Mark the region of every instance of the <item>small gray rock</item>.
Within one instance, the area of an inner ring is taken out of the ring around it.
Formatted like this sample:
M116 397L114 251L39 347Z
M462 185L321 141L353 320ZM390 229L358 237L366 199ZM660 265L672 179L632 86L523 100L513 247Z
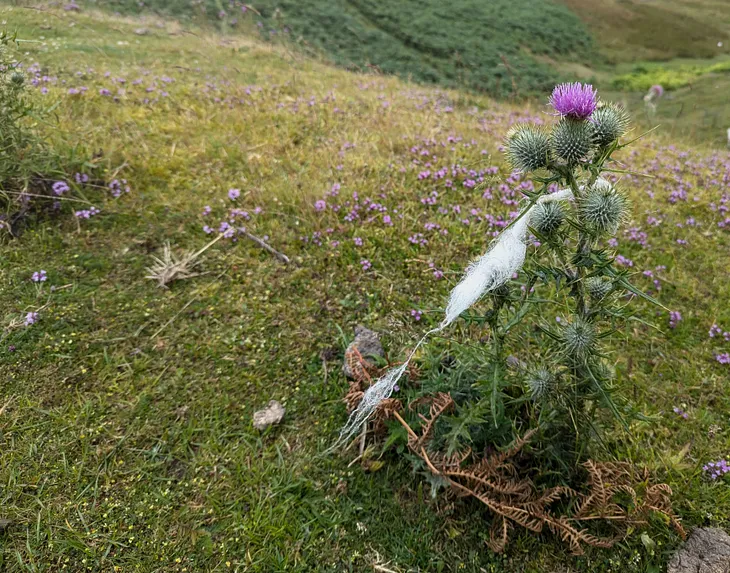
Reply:
M150 32L145 28L138 28L134 30L134 33L137 35L143 36L148 34Z
M361 325L355 326L355 338L346 350L345 357L349 354L353 348L358 350L367 365L371 367L375 363L367 358L369 357L385 357L383 348L377 333ZM345 359L343 366L343 373L349 378L353 378L354 374Z
M698 528L693 530L685 544L674 555L668 565L667 573L730 573L730 536L724 530L717 528Z
M285 414L285 409L279 401L271 400L264 409L257 411L253 414L253 427L261 432L270 426L281 422Z

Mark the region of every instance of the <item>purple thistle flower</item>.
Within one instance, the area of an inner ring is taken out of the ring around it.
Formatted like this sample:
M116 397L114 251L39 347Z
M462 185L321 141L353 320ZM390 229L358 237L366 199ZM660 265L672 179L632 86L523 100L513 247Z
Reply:
M597 107L597 94L595 89L590 84L572 83L559 84L555 87L549 100L550 105L561 115L577 119L585 119L589 117Z

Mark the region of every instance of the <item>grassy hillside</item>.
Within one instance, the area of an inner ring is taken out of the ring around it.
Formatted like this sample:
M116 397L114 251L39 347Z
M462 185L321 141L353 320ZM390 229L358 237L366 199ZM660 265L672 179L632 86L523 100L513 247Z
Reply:
M582 19L597 38L603 54L614 62L650 60L670 60L676 58L707 58L730 53L730 14L725 0L654 0L650 1L634 0L560 0Z
M48 111L42 133L53 146L97 154L129 182L130 193L98 203L101 213L85 221L51 218L3 245L0 290L4 326L0 365L1 568L8 572L105 571L383 571L659 571L677 541L661 523L653 524L648 542L635 534L612 549L573 559L551 535L522 535L502 557L487 550L488 516L472 504L431 499L427 481L386 454L382 468L350 465L354 455L322 455L345 420L342 354L354 326L362 322L382 332L392 361L440 318L446 294L469 262L503 225L524 182L505 167L498 147L509 126L524 119L551 120L542 107L522 108L461 92L432 89L373 74L352 74L240 35L217 35L153 19L120 18L69 10L1 7L0 16L27 41L17 52L36 88L34 96ZM621 181L634 202L630 230L618 237L617 250L635 282L683 317L672 329L666 312L638 303L639 321L610 349L622 390L648 417L625 432L607 422L606 454L645 465L673 486L676 509L687 525L728 524L730 501L726 480L710 481L702 465L725 456L730 444L728 366L718 359L730 350L722 332L730 331L727 210L730 157L652 134L622 156L626 172ZM168 240L175 252L200 249L231 221L292 258L287 267L242 235L217 242L205 252L199 275L162 290L144 275ZM461 324L433 343L434 355L418 355L422 369L466 340L478 341L484 332ZM283 425L261 434L252 428L251 414L274 398L288 409ZM40 269L49 277L42 285L29 280ZM22 325L27 312L38 312L35 324ZM523 332L524 352L531 352L529 332Z
M384 2L380 0L261 0L245 6L238 2L222 3L216 0L194 3L184 0L145 2L145 9L168 14L188 20L194 17L211 20L225 29L258 25L262 37L267 40L282 39L348 69L365 70L370 68L422 82L440 84L448 87L461 86L503 97L532 95L545 91L561 77L556 68L538 58L544 56L561 61L593 62L597 55L591 38L579 19L564 6L548 1L536 3L531 0L462 0L446 5L438 0L412 0L405 2ZM97 5L133 14L141 11L137 0L99 0Z

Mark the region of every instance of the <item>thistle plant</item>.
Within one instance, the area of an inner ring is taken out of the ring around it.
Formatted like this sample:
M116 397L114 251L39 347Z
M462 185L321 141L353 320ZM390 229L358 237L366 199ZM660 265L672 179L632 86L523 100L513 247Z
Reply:
M551 129L523 124L511 129L506 136L505 153L513 168L531 176L535 184L517 218L501 233L485 254L470 265L460 283L452 290L442 323L423 337L405 363L388 371L364 392L340 438L348 438L376 411L381 418L393 387L406 370L413 355L430 334L440 332L460 317L480 331L480 344L452 345L449 356L426 354L431 363L415 388L401 390L398 401L411 404L401 412L388 410L399 422L388 443L405 437L415 463L433 480L435 488L446 483L481 500L495 515L494 523L501 538L489 544L496 548L504 545L510 521L539 532L543 524L577 547L582 543L610 545L569 524L591 518L580 513L557 518L543 501L578 491L588 466L595 473L595 464L589 460L602 424L613 417L626 427L631 409L615 396L614 369L605 343L630 317L626 293L657 302L631 285L625 271L615 267L613 253L604 246L628 218L629 203L622 188L602 176L617 171L614 154L630 144L619 141L629 129L628 115L619 105L601 103L591 85L565 84L556 87L549 102L558 118ZM500 475L506 459L521 452L530 441L529 461L514 461L514 474ZM483 312L465 312L486 295L487 309ZM629 465L620 468L611 480L629 480ZM538 249L527 255L529 239L540 241ZM631 519L626 512L613 520ZM494 485L484 490L485 479Z

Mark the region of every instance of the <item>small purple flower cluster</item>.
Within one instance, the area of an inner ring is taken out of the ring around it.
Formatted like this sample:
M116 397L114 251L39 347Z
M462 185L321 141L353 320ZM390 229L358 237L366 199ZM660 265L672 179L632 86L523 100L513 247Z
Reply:
M246 231L246 227L239 225L239 220L250 221L253 215L258 215L262 213L263 209L257 206L251 211L235 207L229 207L226 215L219 223L217 229L213 226L206 224L202 226L203 232L207 234L211 234L215 232L222 234L225 238L229 238L236 241L238 236ZM237 201L241 195L240 189L232 188L225 194L230 201ZM203 209L202 214L203 218L209 216L213 210L210 205L206 205ZM264 240L269 239L264 236Z
M25 321L25 326L29 326L37 322L39 318L39 316L37 312L29 312L26 314Z
M32 282L38 283L45 282L47 279L47 274L45 270L41 270L33 273L31 278Z
M117 180L119 179L115 179L110 182L108 186L114 198L118 198L124 193L130 193L130 187L127 183L126 179Z
M725 331L721 328L714 322L708 333L709 337L712 338L722 336L726 342L730 342L730 332Z
M704 470L708 478L714 481L722 477L726 474L730 472L730 466L725 459L720 459L716 461L709 462L703 466L703 470Z
M74 215L79 219L88 219L100 213L99 209L93 206L88 209L74 211Z
M687 420L689 417L688 413L683 410L682 408L678 407L673 407L673 412L683 419Z
M367 259L362 259L360 262L363 271L367 271L368 270L372 267L372 263Z
M680 312L678 311L670 311L669 316L669 326L670 328L675 329L680 321L682 321L682 316Z
M53 193L58 196L60 196L71 190L69 186L65 181L56 181L52 186Z
M413 308L410 312L411 315L415 321L420 321L422 317L422 315L421 311L414 309Z

